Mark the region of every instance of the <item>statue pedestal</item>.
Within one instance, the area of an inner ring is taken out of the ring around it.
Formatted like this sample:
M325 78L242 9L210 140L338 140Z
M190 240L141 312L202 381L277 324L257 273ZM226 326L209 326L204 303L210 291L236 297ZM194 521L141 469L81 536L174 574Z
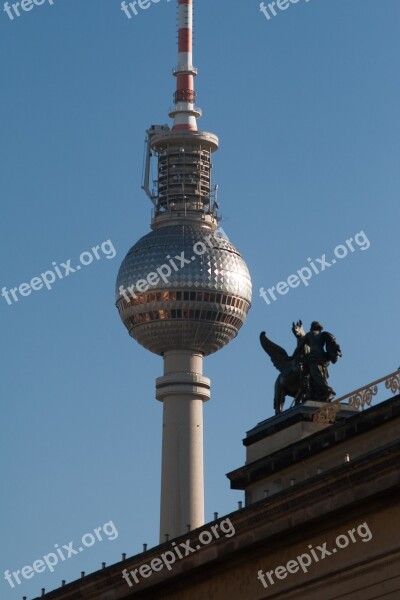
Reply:
M346 445L341 443L343 438L341 431L347 419L359 414L357 409L347 404L336 404L309 400L261 422L247 433L243 443L246 448L246 465L228 474L233 489L244 489L246 494L246 506L279 493L303 481L316 476L339 464L343 464L349 450ZM334 424L328 421L329 414L333 418ZM328 450L334 446L335 452ZM322 414L326 417L317 419Z
M267 456L277 451L332 425L328 420L323 418L318 423L314 419L314 415L322 415L328 411L334 413L337 421L341 421L358 413L357 409L347 404L335 405L340 410L335 410L332 403L321 402L310 400L304 403L293 407L260 423L248 432L243 443L246 447L246 464Z

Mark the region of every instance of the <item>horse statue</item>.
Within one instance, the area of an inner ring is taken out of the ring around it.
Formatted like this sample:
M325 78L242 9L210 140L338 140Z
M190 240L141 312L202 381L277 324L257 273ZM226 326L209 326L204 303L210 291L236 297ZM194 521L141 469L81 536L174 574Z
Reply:
M282 413L286 396L293 397L296 404L300 403L304 394L304 386L306 385L304 369L305 359L305 355L309 353L310 349L308 345L304 345L301 351L293 357L289 357L285 350L267 338L265 332L260 333L260 342L263 349L270 356L273 365L281 372L275 383L274 394L274 404L275 414ZM301 320L292 323L292 331L297 340L297 348L301 345L303 339L306 334Z

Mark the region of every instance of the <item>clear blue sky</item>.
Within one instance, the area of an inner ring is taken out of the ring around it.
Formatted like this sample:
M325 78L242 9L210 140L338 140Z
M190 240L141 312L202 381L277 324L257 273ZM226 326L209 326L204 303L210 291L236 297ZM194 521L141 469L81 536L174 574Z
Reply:
M78 255L110 238L118 254L112 259L103 258L55 283L52 291L38 290L10 305L0 296L1 342L1 464L2 481L0 598L8 600L33 597L81 574L140 551L144 542L155 546L158 536L162 406L154 399L155 377L162 375L162 360L139 347L124 330L114 306L114 284L119 265L129 248L149 230L151 204L140 189L145 128L154 123L167 123L174 85L171 70L176 64L175 2L163 0L129 20L120 9L119 0L55 0L11 20L0 10L1 130L0 287L14 288L69 258L75 266ZM244 432L272 414L273 386L277 373L257 342L261 329L290 352L295 348L290 328L293 319L320 320L342 345L343 359L331 369L331 383L340 396L400 367L400 344L398 332L399 282L399 37L400 5L398 0L301 1L267 21L255 0L197 0L195 29L198 102L205 112L200 126L219 135L221 146L214 160L214 182L219 184L224 229L247 261L254 283L253 305L246 323L235 342L205 361L205 374L212 379L212 399L205 407L206 520L233 511L242 493L230 490L225 474L244 463ZM117 540L101 542L59 565L52 576L47 571L11 589L3 577L5 569L18 570L112 519L119 532ZM259 296L259 287L272 287L307 264L307 258L331 257L334 248L364 230L371 247L353 252L313 279L267 305Z

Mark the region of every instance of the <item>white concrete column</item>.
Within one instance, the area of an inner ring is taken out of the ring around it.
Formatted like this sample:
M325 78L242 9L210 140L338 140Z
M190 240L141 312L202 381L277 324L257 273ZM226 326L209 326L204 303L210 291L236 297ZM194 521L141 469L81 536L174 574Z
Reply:
M188 524L192 530L204 524L204 479L203 456L203 402L210 398L210 380L202 375L203 358L201 354L190 351L169 351L164 354L164 376L157 379L156 386L156 398L163 402L163 428L160 531L160 542L165 542L165 533L172 539L188 532Z

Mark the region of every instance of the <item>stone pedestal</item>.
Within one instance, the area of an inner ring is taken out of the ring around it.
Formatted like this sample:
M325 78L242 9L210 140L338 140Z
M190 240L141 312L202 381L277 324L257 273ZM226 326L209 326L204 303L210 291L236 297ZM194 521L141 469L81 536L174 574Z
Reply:
M245 465L228 474L232 488L245 490L246 506L282 492L343 463L349 451L345 445L340 444L341 436L339 429L348 419L359 413L357 409L347 404L330 403L307 401L259 423L256 427L248 431L243 443L246 448L246 461ZM333 444L336 450L329 450Z

